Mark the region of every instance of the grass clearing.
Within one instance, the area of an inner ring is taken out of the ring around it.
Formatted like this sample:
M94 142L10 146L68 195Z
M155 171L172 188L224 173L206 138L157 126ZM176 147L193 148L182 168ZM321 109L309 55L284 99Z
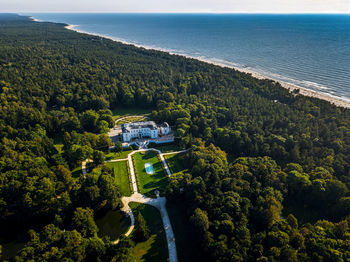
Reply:
M63 134L61 134L56 136L53 138L54 144L54 146L60 155L62 152L63 154L64 138Z
M117 182L116 182L123 196L131 196L131 192L129 179L128 170L127 161L121 161L117 162L112 162L106 163L107 166L112 169L116 178Z
M181 153L177 154L165 155L164 157L172 173L176 173L181 172L188 171L186 164L187 160L186 159L186 153Z
M158 144L152 143L147 147L152 148L154 148L159 150L163 153L170 153L170 152L183 150L186 148L182 148L177 144L171 143L173 144Z
M117 162L109 162L105 163L107 167L111 168L116 178L116 183L118 186L121 192L122 196L130 196L132 195L130 187L129 177L128 170L128 166L127 161L119 161ZM92 174L93 173L99 175L101 174L101 165L90 169Z
M62 144L54 144L54 146L60 155L61 154L63 153L63 149L64 145Z
M198 242L198 239L195 238L195 234L192 231L193 229L191 225L188 221L186 217L187 212L188 212L186 207L180 204L176 204L168 202L167 205L167 209L171 224L174 232L175 238L178 257L178 260L182 262L205 261L206 259L202 257L200 252L201 248Z
M109 236L112 242L113 241L117 240L121 235L125 234L129 227L131 223L131 221L129 217L123 212L119 210L109 210L104 216L99 218L95 221L97 226L99 230L98 235L100 237Z
M112 114L114 119L115 119L126 116L137 115L147 115L151 113L153 109L135 108L116 108L112 110Z
M105 159L108 160L121 159L125 159L129 156L127 155L133 151L134 150L126 150L118 153L114 152L109 152L105 155Z
M82 169L81 165L77 167L71 171L72 175L72 177L77 178L81 176L82 174Z
M121 125L127 123L135 122L146 121L146 118L143 116L136 116L138 117L134 116L135 117L130 116L132 117L128 117L117 122L118 125Z
M154 207L147 205L133 202L128 204L131 208L135 216L136 217L140 211L142 215L145 218L147 226L150 228L151 233L151 237L146 241L137 243L133 251L135 257L137 262L157 262L168 261L168 250L166 238L164 230L163 225L159 211Z
M133 160L137 177L139 184L139 189L142 194L148 193L156 189L160 189L160 191L165 188L168 182L168 179L164 172L162 164L158 158L158 153L154 151L148 151L144 152L137 153L133 155ZM153 166L154 174L150 175L146 173L145 166L146 163L151 163Z

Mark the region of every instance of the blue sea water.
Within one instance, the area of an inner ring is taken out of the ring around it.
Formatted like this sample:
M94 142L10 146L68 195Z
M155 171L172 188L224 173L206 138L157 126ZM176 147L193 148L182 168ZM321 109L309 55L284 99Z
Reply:
M350 101L350 15L297 15L219 14L90 14L55 13L45 14L29 14L39 20L65 23L75 25L77 30L106 36L115 39L135 44L211 61L248 69L272 78L331 95Z

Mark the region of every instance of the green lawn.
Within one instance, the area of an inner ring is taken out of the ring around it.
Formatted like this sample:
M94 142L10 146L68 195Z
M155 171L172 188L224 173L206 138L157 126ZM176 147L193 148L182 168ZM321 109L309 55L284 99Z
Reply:
M160 189L160 191L166 187L168 181L164 171L162 164L158 159L158 153L154 151L148 151L146 152L142 152L134 154L133 158L135 169L139 184L139 189L142 194L148 193L156 189ZM145 170L145 163L152 163L155 173L151 175L147 174Z
M159 262L168 261L168 250L166 238L161 217L159 212L156 208L149 205L142 204L133 202L128 204L131 207L135 217L136 217L140 211L146 221L147 225L151 231L151 237L144 242L137 242L133 252L137 262Z
M171 153L169 152L184 150L184 148L181 148L179 145L175 144L165 144L161 145L153 144L153 143L149 145L149 148L155 148L159 150L163 153Z
M62 153L63 152L64 140L63 134L59 134L61 135L58 135L53 138L54 142L54 146L58 152L58 153Z
M128 117L117 122L118 125L121 125L125 123L137 122L141 121L145 121L145 117L143 116L138 116L136 117Z
M124 159L127 158L128 154L132 152L134 150L125 150L127 151L123 151L119 153L112 152L108 152L105 156L106 160L120 159Z
M113 170L117 180L117 182L116 182L120 189L123 196L131 196L131 191L130 187L127 163L127 161L122 161L118 162L110 162L105 164Z
M131 191L129 181L129 179L127 161L121 161L117 162L110 162L106 163L106 166L112 169L116 178L117 182L116 183L118 186L123 196L131 196ZM96 174L101 174L101 166L98 166L94 168L90 168L91 172L92 172Z
M172 173L176 173L182 171L184 171L183 172L187 170L186 165L186 154L184 153L179 153L181 154L177 154L165 155L164 157Z
M171 222L175 237L177 252L178 256L178 260L182 262L205 261L200 252L201 248L195 235L192 231L193 229L191 225L188 221L186 217L187 210L185 206L178 204L172 204L168 201L167 208L168 214Z
M121 235L125 234L129 227L131 223L131 221L129 217L123 212L119 210L110 210L102 217L98 218L95 222L99 229L98 236L101 237L107 236L110 237L110 240L113 241L117 240Z
M116 108L112 110L113 118L116 119L120 117L131 115L147 115L151 113L152 111L152 109L134 108Z

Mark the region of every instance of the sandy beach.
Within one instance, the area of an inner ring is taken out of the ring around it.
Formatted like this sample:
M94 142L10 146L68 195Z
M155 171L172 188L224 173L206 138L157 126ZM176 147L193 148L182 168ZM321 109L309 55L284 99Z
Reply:
M155 50L159 51L166 52L173 55L179 55L183 56L187 58L196 59L201 61L219 66L233 69L241 72L250 74L254 77L258 79L269 79L280 83L282 87L286 88L291 92L294 90L299 90L299 94L310 97L316 98L327 101L334 105L339 107L350 108L350 100L349 102L337 97L331 95L318 92L289 83L272 78L245 68L241 68L210 60L196 57L192 57L187 55L171 52L167 50L158 49L151 47L136 44L128 42L109 36L92 33L77 29L77 25L68 25L64 28L78 32L106 38L125 44L131 45L149 50Z

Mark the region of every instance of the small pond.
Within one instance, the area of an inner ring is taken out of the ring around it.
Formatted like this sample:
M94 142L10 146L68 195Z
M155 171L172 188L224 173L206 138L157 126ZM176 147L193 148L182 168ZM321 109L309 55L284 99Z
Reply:
M109 236L111 241L114 241L118 239L122 234L126 233L126 232L129 227L131 223L129 216L128 216L123 212L119 210L116 210L112 211L108 211L104 216L100 218L95 221L99 229L98 233L99 237L108 236Z

